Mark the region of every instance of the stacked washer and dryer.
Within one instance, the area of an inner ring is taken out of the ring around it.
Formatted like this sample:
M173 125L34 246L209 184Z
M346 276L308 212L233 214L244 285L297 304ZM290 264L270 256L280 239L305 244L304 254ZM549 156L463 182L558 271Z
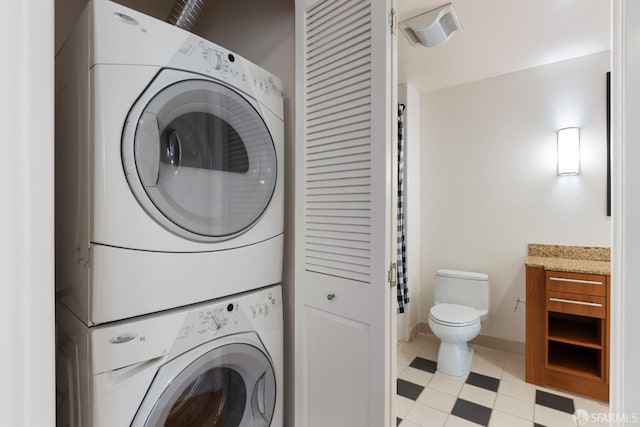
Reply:
M106 0L91 0L56 58L56 299L58 426L281 426L283 353L281 283L283 254L283 101L281 80L236 54L181 29Z

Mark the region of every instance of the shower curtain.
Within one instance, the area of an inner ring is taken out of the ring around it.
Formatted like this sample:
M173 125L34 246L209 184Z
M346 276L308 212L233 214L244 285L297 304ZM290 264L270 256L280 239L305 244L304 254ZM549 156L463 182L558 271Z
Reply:
M402 104L398 104L398 132L397 147L398 156L397 199L397 294L397 312L400 314L405 312L405 305L409 303L409 298L407 278L405 232L404 209L404 112L405 106Z

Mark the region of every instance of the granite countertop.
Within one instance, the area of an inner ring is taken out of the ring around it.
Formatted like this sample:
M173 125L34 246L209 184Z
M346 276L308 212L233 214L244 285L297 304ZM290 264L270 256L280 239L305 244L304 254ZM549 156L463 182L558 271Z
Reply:
M547 270L594 274L610 275L610 248L596 247L552 245L532 244L528 244L528 256L526 262L527 266L543 268Z

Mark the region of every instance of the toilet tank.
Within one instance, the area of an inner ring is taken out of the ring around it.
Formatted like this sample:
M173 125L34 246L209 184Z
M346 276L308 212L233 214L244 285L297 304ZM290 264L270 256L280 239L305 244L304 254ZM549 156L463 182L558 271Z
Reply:
M447 303L463 305L471 307L477 310L482 320L486 319L489 312L489 279L488 274L455 270L438 270L435 275L435 304Z

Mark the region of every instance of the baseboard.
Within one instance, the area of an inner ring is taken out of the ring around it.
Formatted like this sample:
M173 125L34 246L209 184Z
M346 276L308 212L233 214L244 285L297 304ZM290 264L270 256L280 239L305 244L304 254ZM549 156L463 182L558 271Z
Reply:
M415 338L418 334L418 324L415 324L409 331L409 340L411 340Z
M520 354L525 354L525 343L505 339L484 335L478 335L471 343L509 352ZM418 322L417 328L419 333L433 335L433 334L427 322Z

